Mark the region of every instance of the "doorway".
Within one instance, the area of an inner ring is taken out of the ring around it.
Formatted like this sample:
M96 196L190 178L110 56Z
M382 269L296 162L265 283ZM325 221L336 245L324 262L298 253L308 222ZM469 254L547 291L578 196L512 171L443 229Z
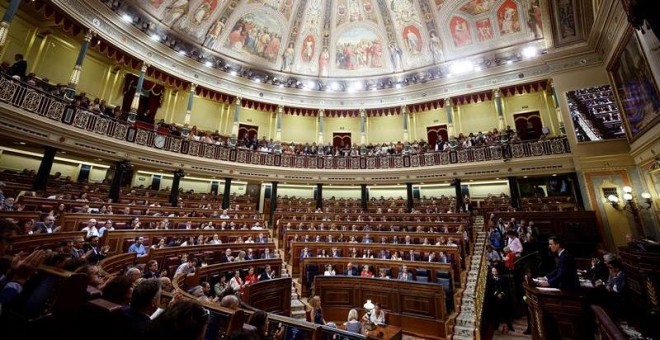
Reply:
M333 135L333 146L342 149L346 148L350 148L352 144L351 139L351 133L349 132L334 132Z
M435 145L439 138L442 138L443 141L448 141L447 125L444 124L442 125L431 126L427 127L427 139L430 149L434 151Z
M521 140L535 140L540 138L542 131L543 126L539 111L534 112L522 113L514 115L515 128Z

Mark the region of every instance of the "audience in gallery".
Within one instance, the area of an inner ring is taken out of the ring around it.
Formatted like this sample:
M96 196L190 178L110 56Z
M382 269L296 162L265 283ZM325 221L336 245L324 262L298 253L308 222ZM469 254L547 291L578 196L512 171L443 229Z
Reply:
M173 124L166 123L163 119L157 122L153 122L153 117L147 112L141 112L136 119L146 124L152 124L154 131L166 131L169 135L178 136L203 143L249 149L262 152L303 155L312 155L342 157L347 156L378 156L416 154L484 146L506 145L521 141L518 133L508 126L500 131L496 128L486 131L460 133L456 136L450 136L448 140L439 137L435 144L431 145L424 140L410 142L406 141L401 141L379 144L358 145L354 143L350 145L319 145L312 143L283 142L267 140L265 136L260 139L256 136L251 139L246 135L239 139L220 135L218 131L201 131L194 125L188 130ZM26 76L16 75L14 79L19 81L23 78L27 85L41 90L54 96L70 101L72 105L121 121L127 121L128 114L119 106L112 107L99 98L90 99L85 92L76 93L62 84L52 85L48 79L39 79L33 72ZM20 55L16 55L17 63L11 66L5 65L0 71L10 76L19 71L22 60L18 61ZM547 138L547 134L542 134L541 139ZM507 148L507 154L510 158L510 152Z

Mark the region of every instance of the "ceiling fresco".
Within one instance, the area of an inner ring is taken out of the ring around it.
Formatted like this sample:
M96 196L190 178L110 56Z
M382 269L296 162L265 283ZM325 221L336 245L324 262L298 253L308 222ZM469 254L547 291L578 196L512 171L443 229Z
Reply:
M170 46L198 46L203 53L216 54L266 70L316 77L344 77L377 76L413 70L461 58L543 39L543 21L549 12L540 5L541 0L270 0L131 0L125 2L125 12L136 15L150 17L156 25L149 29L155 32Z

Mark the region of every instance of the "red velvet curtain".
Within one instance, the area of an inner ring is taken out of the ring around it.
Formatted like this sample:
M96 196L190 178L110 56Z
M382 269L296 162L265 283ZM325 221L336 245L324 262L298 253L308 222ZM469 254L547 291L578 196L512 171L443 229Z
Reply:
M153 122L158 109L160 108L162 102L162 98L165 88L161 85L145 79L143 83L142 93L139 100L138 114L147 113L148 121ZM130 106L134 96L139 78L135 75L131 74L126 74L123 90L124 96L122 106L122 111L127 112L130 110Z

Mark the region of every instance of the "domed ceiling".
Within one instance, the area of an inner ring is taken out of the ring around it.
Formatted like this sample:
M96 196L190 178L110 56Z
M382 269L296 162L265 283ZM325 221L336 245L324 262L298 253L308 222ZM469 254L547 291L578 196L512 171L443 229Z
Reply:
M137 15L149 17L159 25L153 29L172 44L195 46L206 54L218 54L238 63L245 63L260 69L314 77L343 77L347 78L377 76L419 69L450 60L543 39L543 21L548 12L542 9L538 0L258 0L131 0L126 3Z

